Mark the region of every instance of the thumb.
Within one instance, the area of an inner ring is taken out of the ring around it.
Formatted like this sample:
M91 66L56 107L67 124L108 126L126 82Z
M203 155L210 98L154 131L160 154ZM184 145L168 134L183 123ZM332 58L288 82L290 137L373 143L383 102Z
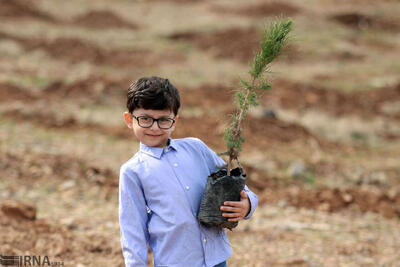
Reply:
M244 199L248 198L248 197L245 191L243 189L241 192L241 198Z

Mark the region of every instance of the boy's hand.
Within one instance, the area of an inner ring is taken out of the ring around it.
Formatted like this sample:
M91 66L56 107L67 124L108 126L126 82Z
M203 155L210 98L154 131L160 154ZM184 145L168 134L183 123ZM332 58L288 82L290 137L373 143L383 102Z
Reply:
M228 211L231 213L223 213L222 216L225 217L229 217L228 221L238 221L242 219L246 216L247 216L250 211L250 207L251 207L250 201L245 191L243 189L241 192L241 200L239 201L228 201L224 202L224 206L219 207L223 211Z

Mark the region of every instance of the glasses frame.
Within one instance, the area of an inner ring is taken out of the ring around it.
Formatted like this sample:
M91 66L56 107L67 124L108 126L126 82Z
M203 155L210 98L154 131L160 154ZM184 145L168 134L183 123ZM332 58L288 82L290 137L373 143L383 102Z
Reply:
M135 115L131 113L132 117L135 118L139 126L143 128L151 128L153 126L154 122L157 122L157 126L161 129L166 130L171 129L174 124L176 120L175 121L175 117L173 118L169 118L163 117L156 119L149 116L135 116ZM171 121L173 122L169 128L161 127L160 128L159 120L161 120L162 119L167 119ZM139 120L141 118L151 118L152 120L152 122L150 126L149 126L143 127L145 126L140 125Z

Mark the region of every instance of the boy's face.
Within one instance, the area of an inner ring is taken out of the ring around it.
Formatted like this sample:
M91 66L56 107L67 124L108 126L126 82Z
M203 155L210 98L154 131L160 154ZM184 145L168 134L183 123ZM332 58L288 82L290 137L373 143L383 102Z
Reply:
M128 128L132 129L135 135L139 140L142 143L148 146L155 147L166 147L168 139L175 128L175 126L179 117L177 114L176 118L174 114L171 110L157 110L138 108L140 109L136 109L132 112L134 116L139 117L148 117L143 120L148 120L148 118L158 119L163 118L176 119L171 128L167 129L163 129L159 128L158 124L155 120L152 126L148 128L144 128L139 125L137 119L128 112L126 112L123 114L125 122Z

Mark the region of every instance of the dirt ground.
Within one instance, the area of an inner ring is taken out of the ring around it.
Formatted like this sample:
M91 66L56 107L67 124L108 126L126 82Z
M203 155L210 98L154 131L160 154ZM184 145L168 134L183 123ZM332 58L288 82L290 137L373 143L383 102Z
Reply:
M240 159L247 173L247 184L259 197L259 206L251 219L242 222L228 234L234 253L227 266L281 267L400 266L400 85L398 56L400 51L399 1L327 1L195 0L90 1L0 0L0 255L47 255L52 262L63 262L65 266L125 266L120 248L118 214L118 168L137 151L139 143L123 124L126 90L138 77L155 75L169 78L180 90L182 105L179 122L173 138L192 136L200 138L217 152L224 152L223 134L234 108L233 96L241 78L245 78L265 25L277 16L291 16L294 21L294 29L289 45L271 68L270 79L272 88L261 97L259 106L250 112L244 126L245 143ZM153 266L150 250L148 266Z

